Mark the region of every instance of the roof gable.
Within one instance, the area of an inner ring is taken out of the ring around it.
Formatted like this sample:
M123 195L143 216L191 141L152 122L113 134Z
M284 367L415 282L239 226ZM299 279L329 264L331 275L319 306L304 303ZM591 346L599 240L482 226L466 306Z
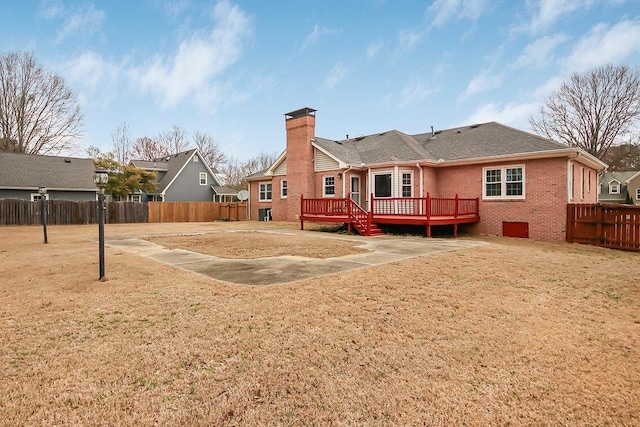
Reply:
M204 160L198 148L189 150L155 159L151 161L139 160L132 160L131 164L149 171L165 172L158 175L156 193L164 194L171 185L192 160L197 155L198 161L202 163L213 180L215 186L220 186L216 176L210 167Z
M67 157L37 155L0 152L0 188L32 188L45 187L49 189L64 190L97 191L93 178L95 168L92 159Z

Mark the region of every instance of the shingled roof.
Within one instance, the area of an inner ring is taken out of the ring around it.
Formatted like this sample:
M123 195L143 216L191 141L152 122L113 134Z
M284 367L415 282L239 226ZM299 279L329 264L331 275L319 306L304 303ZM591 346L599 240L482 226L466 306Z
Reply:
M130 163L145 170L163 172L158 174L157 179L157 187L154 193L160 194L164 192L183 168L187 162L189 162L194 154L198 151L197 148L186 151L158 158L151 161L139 160L132 160Z
M27 190L45 187L51 190L96 191L96 187L93 178L95 168L92 160L85 158L64 157L10 153L0 152L0 188L9 189L23 189Z
M494 122L484 123L413 135L409 135L396 130L337 141L316 137L314 141L316 146L348 164L353 165L411 161L451 161L481 159L498 156L528 154L566 150L568 147L545 138Z

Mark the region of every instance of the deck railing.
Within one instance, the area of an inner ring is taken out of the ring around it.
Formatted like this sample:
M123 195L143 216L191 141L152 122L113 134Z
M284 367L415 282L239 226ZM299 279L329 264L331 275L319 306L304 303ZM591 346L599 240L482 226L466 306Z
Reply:
M479 209L479 198L469 199L458 198L457 194L454 198L436 198L432 197L428 194L426 198L374 198L372 194L370 201L370 210L375 215L389 215L420 216L429 218L436 217L453 217L473 215L478 215Z
M436 217L444 217L477 216L479 212L479 198L459 198L456 194L455 198L438 198L432 197L428 194L426 198L375 198L371 194L369 212L365 211L349 198L327 198L301 199L301 214L324 215L337 215L360 216L362 221L366 220L370 213L374 215L394 215L424 217L428 219Z
M301 200L301 214L332 215L347 215L348 198L337 198L307 199L303 197Z

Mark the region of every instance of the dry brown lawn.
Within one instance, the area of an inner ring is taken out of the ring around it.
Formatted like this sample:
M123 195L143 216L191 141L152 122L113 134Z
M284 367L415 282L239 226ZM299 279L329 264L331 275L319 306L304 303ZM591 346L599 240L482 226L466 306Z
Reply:
M107 247L107 282L98 282L96 227L50 227L50 244L42 244L40 227L0 227L0 425L499 425L520 426L543 425L640 425L640 255L569 244L490 238L489 245L274 286L253 287L223 283ZM222 230L263 224L206 224L107 225L107 237Z

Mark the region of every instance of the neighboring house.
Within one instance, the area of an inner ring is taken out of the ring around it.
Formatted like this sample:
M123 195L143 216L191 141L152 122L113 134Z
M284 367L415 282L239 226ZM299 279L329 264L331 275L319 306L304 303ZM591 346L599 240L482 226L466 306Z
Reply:
M37 189L44 186L47 191L45 198L49 200L61 200L84 201L96 200L97 189L93 179L95 167L92 160L84 158L63 157L0 152L0 198L11 198L35 201L41 199Z
M395 130L340 140L325 139L315 136L315 109L305 108L285 114L286 132L286 149L267 170L248 177L250 192L250 217L255 220L270 217L278 222L300 220L301 197L324 199L349 197L364 210L370 210L371 199L401 202L403 198L468 198L477 200L479 218L473 223L464 225L469 233L502 235L506 224L519 224L525 226L527 236L540 239L565 239L567 203L593 203L597 202L598 172L607 167L604 163L582 150L568 147L559 143L494 122L411 135Z
M152 161L138 160L132 160L131 164L144 170L156 173L156 191L152 193L137 193L128 196L128 200L144 202L151 201L227 201L236 195L237 191L220 185L215 172L207 165L198 149L198 148L156 159Z
M627 202L627 193L634 205L640 205L640 171L635 171L613 172L605 173L601 175L599 201L603 203L618 203L623 204Z

